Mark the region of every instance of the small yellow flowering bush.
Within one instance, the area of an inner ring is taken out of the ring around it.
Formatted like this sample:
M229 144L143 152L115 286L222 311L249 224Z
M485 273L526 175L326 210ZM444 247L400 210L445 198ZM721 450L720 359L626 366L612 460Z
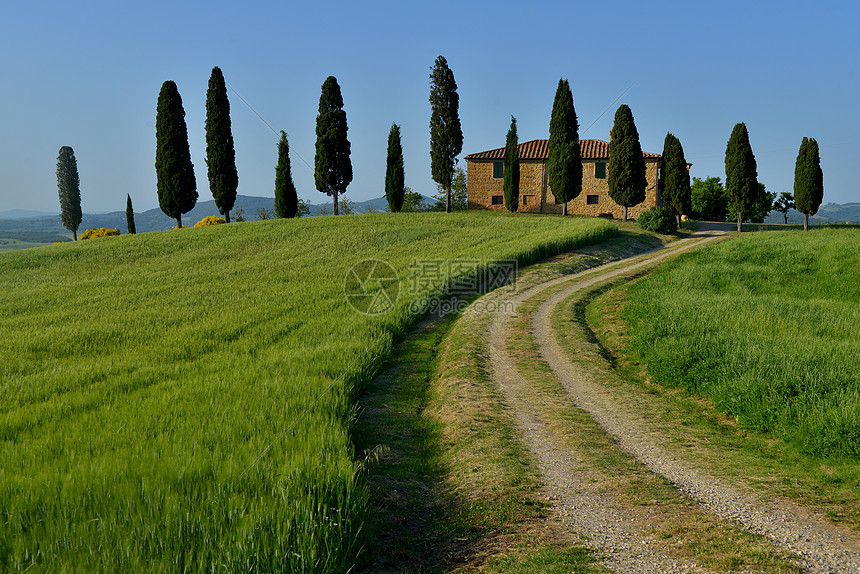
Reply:
M224 218L217 216L208 216L197 222L194 226L195 228L213 225L222 224L226 222Z
M111 228L96 228L94 229L88 229L81 235L80 239L83 240L100 237L112 236L116 236L120 235L119 229Z
M179 226L175 226L171 229L175 229L174 230L179 228L184 229L191 228L188 226L182 225L181 227Z

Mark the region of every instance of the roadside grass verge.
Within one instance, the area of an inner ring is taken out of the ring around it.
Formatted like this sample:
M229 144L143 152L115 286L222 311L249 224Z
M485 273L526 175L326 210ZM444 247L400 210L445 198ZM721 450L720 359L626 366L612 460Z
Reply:
M648 371L649 364L635 349L631 334L636 332L623 320L635 291L658 288L662 298L693 289L693 296L679 295L687 307L683 313L708 320L691 339L688 330L671 337L678 346L686 340L689 349L695 349L710 324L712 340L736 334L739 340L773 337L770 342L752 348L765 355L753 356L748 365L757 371L733 378L736 383L756 376L772 381L775 376L797 381L797 374L786 375L785 369L797 364L812 343L814 349L832 344L831 350L815 356L810 365L800 365L800 374L822 382L821 374L847 368L858 358L856 352L841 356L832 350L857 344L857 322L840 332L838 325L856 312L857 304L846 304L842 298L853 299L857 283L849 276L857 271L857 263L843 268L833 265L844 257L857 257L857 230L813 230L807 234L793 232L742 237L704 251L684 256L636 283L606 291L587 305L586 324L604 352L611 356L620 375L657 399L661 406L652 413L666 431L666 436L689 451L714 474L742 480L767 497L784 496L824 512L831 519L860 529L860 470L855 457L846 453L818 454L808 447L821 441L798 440L794 432L787 433L779 425L758 430L701 390L694 392L678 381L660 382ZM747 358L752 350L724 345L713 348L715 353L735 352L736 357L714 356L716 366L741 363L736 354ZM808 317L808 309L847 309L848 315L838 316L836 325L829 324L833 316ZM799 393L772 407L777 412L785 408L785 402L794 401L795 414L802 415ZM699 277L698 285L693 286L680 280L693 269ZM712 296L712 281L735 293ZM712 314L710 308L738 298L741 303L724 307ZM729 272L722 271L727 253L736 257ZM742 335L725 327L725 323L752 330ZM832 380L836 382L857 374L856 368ZM780 310L803 308L802 313L785 315ZM824 395L812 403L813 408L829 399ZM757 397L780 401L771 392ZM653 313L650 319L659 322L666 319ZM737 394L747 396L749 389L740 387ZM830 389L842 398L846 390ZM759 368L769 357L771 364L768 368ZM762 264L760 250L770 259ZM682 327L686 320L671 324ZM742 312L749 322L737 317ZM736 250L734 243L744 241ZM729 385L719 384L725 392ZM782 382L773 388L785 388Z
M623 316L633 330L632 344L648 366L649 373L655 381L709 397L719 410L736 419L744 429L768 432L811 455L860 458L860 230L822 230L805 233L791 232L741 236L706 251L694 252L666 265L632 287Z
M443 273L436 284L415 290L404 288L390 312L372 317L353 311L344 297L344 276L361 259L386 260L404 280L415 260L467 259L482 267L513 257L525 263L614 235L615 226L597 219L468 214L387 214L266 221L113 237L2 254L0 261L0 329L10 335L0 339L0 501L4 528L0 529L0 565L10 570L77 571L241 571L347 572L366 543L367 488L363 478L364 456L355 456L351 436L356 397L415 319L409 304L441 288L453 278Z

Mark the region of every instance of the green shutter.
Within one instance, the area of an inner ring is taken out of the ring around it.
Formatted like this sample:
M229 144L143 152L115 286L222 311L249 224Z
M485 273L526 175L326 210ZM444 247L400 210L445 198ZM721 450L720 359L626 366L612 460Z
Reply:
M493 164L493 178L504 178L504 162L500 161L495 161Z
M595 165L595 178L604 179L606 176L606 164L603 162L596 162Z

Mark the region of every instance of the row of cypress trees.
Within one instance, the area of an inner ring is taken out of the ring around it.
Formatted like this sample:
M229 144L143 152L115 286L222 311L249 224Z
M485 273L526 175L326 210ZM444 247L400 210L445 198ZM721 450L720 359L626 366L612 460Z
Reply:
M176 220L181 228L181 215L193 208L198 198L181 97L174 81L169 80L163 83L158 100L156 124L156 167L159 204L163 212ZM338 200L353 178L343 99L336 78L329 76L322 85L316 129L315 182L317 189L333 197L333 214L338 215ZM239 186L226 85L221 68L212 69L207 92L206 113L207 162L209 185L218 208L228 223ZM456 157L462 150L463 136L459 118L457 84L445 58L439 55L431 72L431 170L433 179L445 190L446 211L451 212L451 187ZM577 119L568 79L559 79L550 122L547 178L554 195L567 216L567 203L582 192L582 168ZM617 109L609 146L608 184L610 197L623 208L623 219L627 222L627 209L644 201L646 185L645 164L632 111L625 103ZM743 212L751 210L757 189L756 166L745 125L736 124L726 150L727 192L737 210L739 231ZM667 132L659 183L664 203L678 218L691 213L690 178L679 138ZM797 208L805 214L805 229L810 214L815 215L824 195L817 141L805 137L796 162L795 193ZM81 219L79 186L74 152L66 145L60 151L57 173L63 224L75 234ZM281 130L275 181L275 210L280 217L295 217L298 211L298 197L292 180L287 135ZM389 131L385 191L391 211L401 211L404 198L404 162L399 127L395 122ZM514 212L518 207L519 187L518 140L516 118L512 116L506 141L504 192L506 208ZM129 232L135 232L130 195L126 198Z
M429 99L431 106L430 133L431 176L434 181L441 186L445 194L445 212L452 212L451 191L457 158L462 150L463 138L461 123L459 117L459 100L456 81L445 57L440 55L436 60L430 74L430 94ZM404 202L405 183L400 128L395 122L389 132L385 181L385 192L389 207L392 212L400 212Z
M734 127L726 148L725 166L726 172L726 192L731 203L736 208L737 230L742 231L743 215L753 209L758 188L756 160L750 145L748 132L744 123L738 123ZM795 167L794 190L794 205L804 216L804 230L808 232L808 217L816 214L823 199L823 173L821 169L818 142L813 138L804 137L800 146Z
M156 159L157 189L160 207L165 214L177 220L177 226L182 227L181 216L195 207L198 197L195 175L190 153L185 115L181 97L173 80L163 82L158 98L156 124ZM238 185L238 175L235 160L235 151L225 79L220 68L216 66L212 70L207 90L206 107L206 158L209 186L219 212L230 222L230 212L234 207ZM278 160L275 183L275 209L280 217L294 217L298 209L298 200L291 176L286 134L282 130L278 148Z

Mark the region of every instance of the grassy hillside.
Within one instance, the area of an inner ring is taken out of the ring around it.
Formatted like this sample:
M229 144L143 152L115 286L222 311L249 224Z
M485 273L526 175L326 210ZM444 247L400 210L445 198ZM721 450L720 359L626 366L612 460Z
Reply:
M349 435L356 393L390 351L393 340L415 320L408 309L428 288L409 289L403 279L395 308L376 317L355 312L343 294L345 273L357 262L371 257L391 263L400 278L408 278L410 264L442 258L490 262L513 257L528 261L615 234L614 225L598 219L435 213L431 214L387 214L266 221L96 239L0 255L0 329L11 336L0 338L0 510L0 563L6 569L40 571L240 571L345 572L355 564L365 526L366 492L362 480L362 453L353 453Z
M709 249L682 256L633 286L625 315L634 332L634 344L656 380L711 397L719 408L737 419L745 428L771 432L805 452L814 455L860 457L860 232L855 228L747 234Z

